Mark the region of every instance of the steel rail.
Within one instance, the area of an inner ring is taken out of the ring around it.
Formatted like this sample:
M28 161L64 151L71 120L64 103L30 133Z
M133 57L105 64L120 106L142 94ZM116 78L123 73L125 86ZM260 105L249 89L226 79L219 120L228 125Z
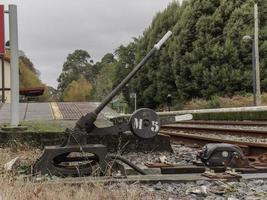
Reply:
M263 143L259 143L247 142L232 140L218 138L210 137L206 137L202 135L183 133L179 133L178 131L180 130L174 131L173 129L169 130L166 128L160 130L160 133L170 136L172 141L187 144L200 146L204 146L205 144L212 143L225 143L234 144L239 146L243 149L246 154L247 155L251 156L255 156L267 152L267 144Z
M235 121L217 120L211 120L213 121L207 120L189 120L191 121L187 121L175 122L178 124L185 124L206 125L226 125L243 126L267 126L267 121Z
M174 124L170 125L162 125L161 128L171 130L181 130L194 131L207 132L211 132L215 134L219 132L229 133L241 136L251 136L256 137L260 136L263 137L267 137L267 129L265 130L248 129L240 128L236 128L220 127L201 126L193 125L194 126L187 125Z

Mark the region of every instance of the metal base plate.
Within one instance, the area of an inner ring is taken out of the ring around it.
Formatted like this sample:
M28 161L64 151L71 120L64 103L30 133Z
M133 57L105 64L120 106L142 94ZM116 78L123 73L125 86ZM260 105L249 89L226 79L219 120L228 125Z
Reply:
M107 150L106 146L99 144L86 144L88 145L77 146L79 145L55 146L51 146L45 147L44 152L40 159L36 163L33 170L35 174L40 172L42 175L49 174L47 175L66 176L81 176L92 175L94 169L93 166L97 166L98 171L102 174L105 174L106 169L107 165L105 159L107 155ZM75 154L80 156L75 156ZM72 154L73 156L69 156Z

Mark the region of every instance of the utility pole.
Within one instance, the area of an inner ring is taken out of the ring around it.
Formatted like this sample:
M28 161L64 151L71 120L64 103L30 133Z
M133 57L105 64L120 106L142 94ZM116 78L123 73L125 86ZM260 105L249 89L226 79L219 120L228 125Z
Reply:
M256 100L255 105L257 106L261 105L261 94L260 81L260 77L259 60L259 50L258 46L259 28L258 9L258 7L256 3L254 6L254 43L254 48L255 58L254 56L255 62L255 80L256 88L255 86L256 92Z
M137 94L135 92L135 112L137 109Z
M6 102L5 101L5 71L4 62L5 46L5 33L4 16L4 5L0 5L0 49L1 61L2 69L1 67L2 81L2 103Z
M19 71L18 50L18 34L17 13L17 6L15 5L9 5L9 12L8 10L9 16L9 30L11 59L10 58L11 64L11 126L17 127L19 123Z
M173 95L169 94L167 96L167 101L168 111L170 112L171 107L172 103L172 96Z
M4 59L4 55L2 55L1 60L2 70L1 68L2 76L2 101L1 99L2 103L5 103L5 68L4 64L5 66Z

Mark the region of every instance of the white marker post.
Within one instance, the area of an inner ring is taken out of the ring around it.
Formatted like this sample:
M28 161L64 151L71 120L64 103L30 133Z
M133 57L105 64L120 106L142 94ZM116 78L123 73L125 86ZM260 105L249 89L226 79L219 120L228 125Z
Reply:
M17 13L17 6L15 5L9 5L9 12L8 10L9 16L9 32L11 59L10 58L11 68L11 126L15 126L14 127L18 126L19 122L19 70L18 49L18 34Z

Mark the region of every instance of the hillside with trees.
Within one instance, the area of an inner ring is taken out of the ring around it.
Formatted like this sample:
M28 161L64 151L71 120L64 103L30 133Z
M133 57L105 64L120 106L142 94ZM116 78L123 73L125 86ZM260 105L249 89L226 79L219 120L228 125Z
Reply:
M135 38L126 46L121 45L114 53L115 56L107 64L103 60L96 64L86 62L89 71L79 72L94 86L91 91L90 98L100 99L124 78L131 70L146 54L161 37L169 30L173 30L173 35L167 43L146 65L128 85L123 91L126 101L130 102L129 93L133 92L137 93L138 107L143 107L158 108L166 102L167 95L171 94L174 100L173 104L178 106L189 100L196 98L211 99L215 96L232 96L236 94L252 93L252 76L251 72L252 54L252 43L242 40L244 35L253 35L253 29L254 25L253 16L253 8L255 1L251 0L235 0L231 1L223 0L185 0L181 6L176 2L171 3L164 11L157 13L153 20L151 25L145 30L142 36ZM267 90L267 18L266 12L267 8L267 0L258 0L260 20L260 33L259 44L260 56L261 84L263 92ZM64 63L62 76L69 76L70 73L76 76L63 84L68 84L73 80L78 80L77 73L80 70L72 69L64 70L65 65ZM61 82L62 78L59 78L59 89L63 88Z

